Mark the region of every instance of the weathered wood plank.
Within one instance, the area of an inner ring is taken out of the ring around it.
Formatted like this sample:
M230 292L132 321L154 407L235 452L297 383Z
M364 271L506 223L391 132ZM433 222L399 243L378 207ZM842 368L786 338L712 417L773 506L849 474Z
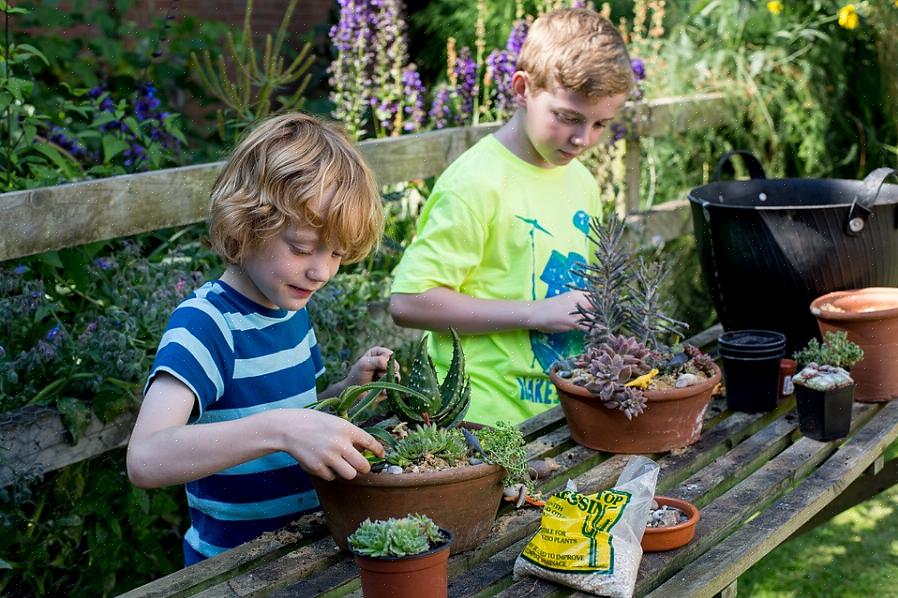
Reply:
M126 444L136 416L136 408L111 422L104 423L94 416L77 444L72 444L70 435L66 430L56 409L34 406L0 414L0 488L24 477L36 476L72 464Z
M708 505L702 508L701 518L696 529L696 538L687 546L672 552L648 554L644 556L637 583L637 594L642 595L652 591L679 570L715 546L754 513L762 510L826 459L835 451L834 443L822 443L806 438L801 438L781 453ZM864 405L856 407L855 414L868 416L876 412L877 408Z
M688 198L669 201L655 205L650 210L631 212L626 219L630 227L628 234L633 235L645 242L669 241L677 237L688 234L692 234L693 228Z
M207 217L209 191L224 162L210 163L0 194L4 218L0 220L0 261L50 250L201 221ZM497 128L496 124L450 129L392 138L363 141L359 146L382 185L438 175L463 151ZM718 94L656 99L645 102L639 109L638 135L661 136L698 127L710 128L719 124L725 112L723 96ZM623 123L628 121L627 108L617 120Z
M778 501L760 516L750 521L656 589L650 596L658 598L672 596L694 596L699 598L713 596L787 538L803 524L835 498L871 464L898 435L898 403L889 403L883 407L877 417L863 427L852 437L828 460L799 484L794 490Z
M815 515L795 532L794 536L805 533L830 520L840 513L872 498L887 489L898 484L898 457L885 463L878 473L870 475L869 470L856 479L852 484L826 507Z
M258 538L189 567L174 572L122 595L122 598L148 598L176 596L189 596L241 573L266 564L287 553L298 551L307 543L319 541L326 533L323 514L319 512L303 517L277 532L264 534Z

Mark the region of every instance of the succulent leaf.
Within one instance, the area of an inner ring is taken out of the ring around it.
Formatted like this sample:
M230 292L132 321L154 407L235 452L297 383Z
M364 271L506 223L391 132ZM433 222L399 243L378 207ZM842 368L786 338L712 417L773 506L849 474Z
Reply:
M439 412L443 413L448 412L459 398L463 387L465 383L465 368L464 357L459 336L454 329L450 329L453 345L453 354L450 366L447 373L440 386L441 404Z

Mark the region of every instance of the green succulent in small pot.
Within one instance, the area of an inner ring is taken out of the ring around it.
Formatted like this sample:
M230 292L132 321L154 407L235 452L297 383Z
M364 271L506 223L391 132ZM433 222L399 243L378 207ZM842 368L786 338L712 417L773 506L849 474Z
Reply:
M639 453L664 451L688 445L698 440L704 411L721 372L714 362L697 347L679 343L686 325L667 315L667 305L662 293L666 270L663 263L652 255L641 256L627 244L625 221L613 214L604 222L594 217L590 223L590 240L595 246L594 261L575 265L571 273L580 283L577 289L586 293L589 304L577 306L581 326L585 331L585 348L582 353L556 362L549 374L557 389L574 440L589 447L612 452ZM675 421L673 428L663 422ZM639 425L635 422L650 418Z
M800 368L813 363L841 368L849 370L864 358L864 352L862 348L849 340L846 331L828 331L824 333L822 343L815 339L811 339L806 347L794 353L794 357Z
M349 547L360 569L363 592L366 598L393 597L446 596L448 584L448 556L452 535L449 531L439 528L427 515L411 514L404 517L373 521L366 519L348 538Z
M795 354L796 360L804 367L791 378L795 388L800 431L806 436L821 441L830 441L845 437L849 433L855 389L855 383L847 369L863 359L863 350L857 345L848 340L844 332L827 332L821 345L815 338L811 340L806 347Z

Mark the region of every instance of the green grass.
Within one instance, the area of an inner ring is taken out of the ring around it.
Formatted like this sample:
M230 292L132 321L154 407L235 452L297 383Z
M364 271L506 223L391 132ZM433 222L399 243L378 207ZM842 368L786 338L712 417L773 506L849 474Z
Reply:
M843 513L812 531L784 543L739 578L737 595L763 598L799 598L861 597L865 598L898 597L898 485ZM890 454L898 452L897 444L891 447Z

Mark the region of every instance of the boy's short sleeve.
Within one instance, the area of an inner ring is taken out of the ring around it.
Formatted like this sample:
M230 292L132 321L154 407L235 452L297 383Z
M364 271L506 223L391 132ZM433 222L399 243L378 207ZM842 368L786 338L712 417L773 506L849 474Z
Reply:
M435 191L429 199L420 217L417 237L406 250L396 270L391 292L417 294L436 287L446 287L456 291L460 290L468 276L482 262L486 237L486 217L472 208L465 199L453 193Z
M148 389L156 375L163 371L173 376L189 387L196 397L200 417L207 407L223 396L226 381L233 374L234 358L232 333L220 311L203 299L194 297L185 301L174 311L159 345L144 391Z

